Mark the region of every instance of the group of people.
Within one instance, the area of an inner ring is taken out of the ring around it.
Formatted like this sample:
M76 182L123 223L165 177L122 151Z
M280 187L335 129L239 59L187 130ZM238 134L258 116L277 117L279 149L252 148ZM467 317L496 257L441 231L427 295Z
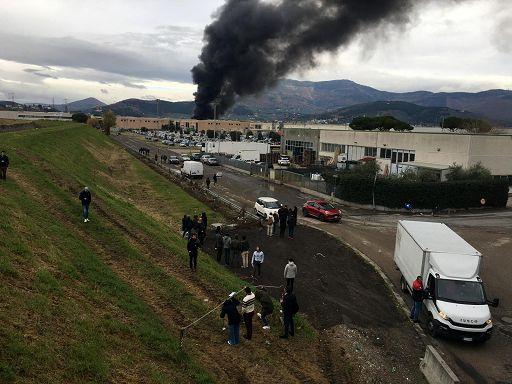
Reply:
M0 180L6 180L7 170L7 169L9 166L9 159L7 155L6 155L4 151L1 151L0 158Z
M227 300L223 303L220 315L221 319L227 317L229 335L228 344L233 346L239 344L240 340L240 325L243 318L246 331L244 338L251 341L253 333L253 320L256 301L260 302L261 310L257 315L262 321L264 331L270 329L269 321L268 317L274 312L274 305L272 299L264 287L260 286L254 293L249 286L244 289L245 295L240 303L238 298L236 292L232 292ZM297 300L292 287L288 286L283 293L280 300L283 316L283 333L280 337L285 339L295 334L294 315L298 312L299 308ZM241 313L237 310L240 305Z
M149 156L150 150L148 148L144 147L140 147L139 150L139 154L147 156Z
M267 216L266 222L267 228L267 235L271 237L277 234L278 227L279 229L279 235L282 239L284 237L287 227L288 229L288 237L293 240L296 226L297 226L297 216L298 210L296 206L293 209L288 207L287 205L283 205L277 212Z
M222 263L226 266L240 267L243 269L249 268L249 264L253 268L253 272L252 276L255 277L256 275L261 276L261 267L264 261L265 256L260 246L257 246L253 252L251 258L249 257L250 249L250 244L245 235L240 239L236 233L232 238L228 232L223 234L220 227L217 227L215 234L215 241L214 245L216 253L216 258L219 263Z
M211 181L210 177L207 177L205 181L207 189L210 189ZM218 181L218 177L216 173L215 172L212 178L215 187Z

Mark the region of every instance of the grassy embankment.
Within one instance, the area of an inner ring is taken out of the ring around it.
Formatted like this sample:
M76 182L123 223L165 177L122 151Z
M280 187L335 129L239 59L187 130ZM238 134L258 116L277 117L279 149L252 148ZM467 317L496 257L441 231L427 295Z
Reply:
M132 157L96 130L72 123L47 123L47 128L0 135L0 146L9 153L11 161L7 183L0 184L0 382L156 382L254 382L274 380L289 382L310 378L317 382L325 380L315 360L307 351L317 344L309 338L298 339L293 347L275 340L277 328L271 336L273 343L255 342L234 352L227 346L216 316L208 318L188 335L184 353L179 347L179 328L211 308L231 290L238 290L243 283L209 258L201 257L199 272L193 275L188 271L185 244L178 231L182 214L207 211L211 220L223 220L220 216ZM81 223L77 193L87 184L94 194L90 224ZM264 370L254 363L264 363Z

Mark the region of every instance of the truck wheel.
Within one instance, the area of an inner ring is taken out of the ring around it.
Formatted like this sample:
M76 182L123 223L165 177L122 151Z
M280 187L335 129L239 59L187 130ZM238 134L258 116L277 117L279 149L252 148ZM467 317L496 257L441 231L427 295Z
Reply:
M403 293L409 293L407 286L407 284L404 277L402 276L401 275L400 282L400 287Z
M428 330L430 334L433 338L437 338L439 335L438 327L435 322L435 321L430 313L429 315L429 319L427 325Z

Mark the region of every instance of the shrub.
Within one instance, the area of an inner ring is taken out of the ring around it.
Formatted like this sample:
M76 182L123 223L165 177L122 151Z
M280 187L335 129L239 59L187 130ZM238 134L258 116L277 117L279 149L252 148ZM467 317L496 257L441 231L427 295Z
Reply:
M378 177L375 186L375 204L391 208L403 208L407 202L414 208L421 209L472 208L482 206L481 200L485 198L485 206L494 207L505 207L508 199L508 184L506 180L468 180L437 182L426 182L396 178L388 178ZM355 174L344 174L339 177L336 187L336 197L349 201L361 204L372 204L373 179Z

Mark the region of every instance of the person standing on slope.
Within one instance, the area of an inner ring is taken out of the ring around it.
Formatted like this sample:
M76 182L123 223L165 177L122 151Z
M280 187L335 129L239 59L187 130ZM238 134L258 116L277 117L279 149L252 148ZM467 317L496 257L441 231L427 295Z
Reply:
M194 233L188 242L187 247L187 248L189 255L189 264L190 268L194 273L197 269L197 264L198 250L200 245L196 234Z
M253 294L250 287L246 287L245 290L246 295L242 301L242 312L244 323L246 328L246 332L245 339L250 340L252 339L253 326L253 322L255 298L255 294Z
M0 155L0 180L6 180L7 169L9 165L9 159L7 155L6 155L4 151L2 151Z
M228 344L232 346L239 344L239 338L240 324L241 318L237 308L240 303L236 296L236 292L232 292L229 296L228 300L224 302L221 310L220 317L223 318L227 315L228 319L229 339Z
M87 186L80 192L79 197L80 202L81 200L83 211L83 215L84 223L88 222L90 221L89 216L89 208L91 201L92 197L91 192L90 192L88 187Z
M282 298L281 301L283 316L284 333L279 337L282 338L287 339L289 335L294 336L295 329L293 316L298 312L299 308L296 297L293 293L291 288L287 286L285 293Z

